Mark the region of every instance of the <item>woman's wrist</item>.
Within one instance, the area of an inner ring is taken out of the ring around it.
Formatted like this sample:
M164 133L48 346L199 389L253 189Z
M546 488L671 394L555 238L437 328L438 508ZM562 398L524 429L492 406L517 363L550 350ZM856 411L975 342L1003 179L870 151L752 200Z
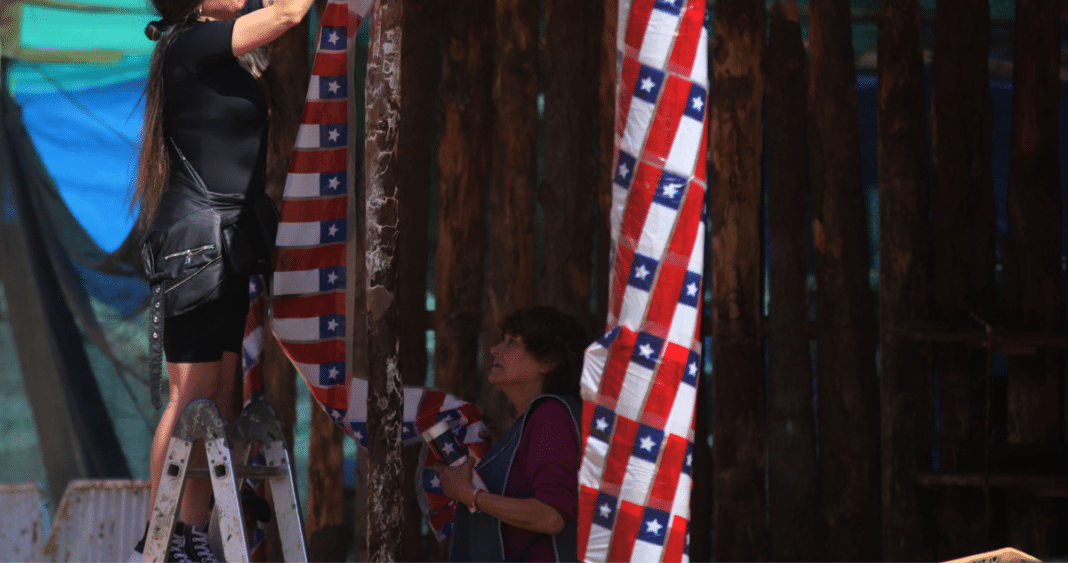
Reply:
M479 512L480 510L478 506L477 501L479 495L482 491L482 489L475 487L472 493L470 506L474 509L475 512Z

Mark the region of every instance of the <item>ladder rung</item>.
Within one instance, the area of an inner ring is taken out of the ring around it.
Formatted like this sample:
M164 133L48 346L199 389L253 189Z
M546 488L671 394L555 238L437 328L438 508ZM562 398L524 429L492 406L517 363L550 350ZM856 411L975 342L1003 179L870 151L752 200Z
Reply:
M288 468L278 466L234 465L234 477L241 479L280 479L288 476ZM209 468L204 466L190 466L187 470L187 478L209 478Z

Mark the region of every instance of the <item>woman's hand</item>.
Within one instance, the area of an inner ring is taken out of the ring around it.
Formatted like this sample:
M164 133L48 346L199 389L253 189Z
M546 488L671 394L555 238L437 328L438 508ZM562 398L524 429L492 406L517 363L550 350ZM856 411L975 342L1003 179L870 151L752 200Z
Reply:
M469 455L464 463L455 467L447 466L441 463L436 463L433 467L441 476L441 486L445 495L470 506L476 489L473 483L474 458Z
M241 16L235 20L231 42L232 51L235 56L239 57L280 37L285 31L299 23L310 8L313 0L264 0L264 7Z

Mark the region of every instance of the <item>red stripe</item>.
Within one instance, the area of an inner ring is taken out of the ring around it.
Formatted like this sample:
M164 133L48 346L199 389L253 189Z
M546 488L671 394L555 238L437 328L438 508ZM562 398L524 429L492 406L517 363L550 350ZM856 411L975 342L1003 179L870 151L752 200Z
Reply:
M667 160L676 137L678 127L687 104L691 82L683 80L671 74L667 74L661 89L658 102L646 141L644 158L661 167Z
M637 422L623 416L616 416L608 454L605 463L605 467L602 477L601 489L606 491L613 490L617 494L623 483L628 462L631 456L639 427ZM613 489L606 487L611 485Z
M619 509L617 511L614 527L613 536L607 559L609 561L630 561L634 543L640 530L643 507L626 501L621 500Z
M636 85L640 70L640 63L635 59L626 56L623 62L620 79L620 87L617 104L619 110L617 116L616 133L620 136L624 133L629 114L629 110L634 94L634 89ZM641 155L631 155L637 158Z
M348 200L346 195L333 197L306 199L302 200L294 199L287 199L283 208L283 215L280 222L308 222L332 220L347 217Z
M418 432L421 433L437 423L437 415L441 410L446 396L443 392L437 391L428 391L424 395L422 400L418 408L416 425Z
M321 22L321 26L342 27L347 26L349 17L346 5L345 3L328 3L322 15Z
M666 562L682 561L685 550L688 523L687 519L679 515L674 515L664 547L664 551L662 555L662 560Z
M625 41L626 46L637 51L640 50L642 44L645 38L649 21L655 0L634 0L631 5L629 18L627 23Z
M598 403L614 411L619 397L636 341L636 333L627 328L623 327L618 337L612 345L609 352L609 360L605 367L599 391Z
M677 218L676 223L655 283L651 291L650 304L646 319L647 324L662 327L665 335L672 322L685 281L686 270L696 241L696 234L700 225L704 191L696 182L690 182Z
M301 124L330 124L347 123L348 117L347 100L333 100L329 101L317 100L310 100L305 103L302 115Z
M319 51L316 54L312 72L313 75L322 76L335 76L347 74L347 53L343 52L338 53Z
M304 248L280 247L276 250L275 267L276 271L300 271L326 267L333 267L345 264L345 243L340 243Z
M649 303L643 329L660 337L665 337L669 328L680 297L685 280L686 270L685 266L665 260L661 264L654 285L651 289Z
M613 264L613 268L609 298L609 308L611 312L611 318L618 319L634 258L633 241L625 241L620 239L616 249L616 258Z
M621 240L629 240L631 245L636 245L640 238L652 200L663 172L655 167L643 162L639 162L630 191L621 225Z
M670 414L675 396L681 380L685 363L680 365L677 361L673 361L663 358L658 367L648 394L641 416L642 423L655 428L663 429Z
M667 66L668 70L687 76L691 76L695 60L704 18L705 7L703 2L688 2L682 16Z
M264 307L265 297L261 294L250 306L249 311L246 317L246 321L244 331L244 336L246 338L258 328L263 325L264 315Z
M679 477L684 465L688 441L684 438L669 433L666 437L666 443L662 452L651 491L651 496L666 503L667 507L655 507L670 512L672 500L676 494Z
M294 362L308 364L319 364L329 362L343 362L345 358L345 347L343 339L332 339L318 342L304 343L290 342L286 341L281 343L289 358Z
M292 296L279 296L274 299L274 309L273 316L278 319L297 318L311 318L329 314L335 314L345 310L345 294L342 290L328 293Z
M243 400L247 401L257 392L263 388L263 377L262 364L258 363L244 375L243 384Z
M708 118L706 110L702 128L702 137L699 145L697 163L696 161L695 179L705 187L707 184L707 167L706 163L707 155ZM706 109L707 107L707 97L706 99Z
M291 160L289 169L289 173L325 173L340 172L346 170L347 160L347 147L332 149L310 150L294 150Z
M312 396L322 405L335 410L347 410L348 406L348 390L347 386L342 386L318 387L309 385Z
M599 491L586 486L580 486L579 496L578 517L578 534L577 557L579 561L585 561L590 532L592 528L593 515L596 509L596 503Z

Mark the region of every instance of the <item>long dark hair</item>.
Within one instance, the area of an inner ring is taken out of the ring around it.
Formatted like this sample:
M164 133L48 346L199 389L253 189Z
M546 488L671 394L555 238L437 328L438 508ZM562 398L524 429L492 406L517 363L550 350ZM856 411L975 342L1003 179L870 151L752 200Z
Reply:
M145 93L145 116L140 146L136 185L130 205L131 212L139 204L137 227L145 229L158 207L170 175L170 164L164 128L164 63L166 50L180 32L194 24L198 16L196 9L203 0L152 0L153 6L162 19L148 23L144 33L149 39L157 42L152 55ZM277 97L271 94L276 87L274 80L261 80L268 63L266 48L259 48L241 57L241 60L257 79L264 91L268 108L272 108ZM283 125L290 120L283 120Z

